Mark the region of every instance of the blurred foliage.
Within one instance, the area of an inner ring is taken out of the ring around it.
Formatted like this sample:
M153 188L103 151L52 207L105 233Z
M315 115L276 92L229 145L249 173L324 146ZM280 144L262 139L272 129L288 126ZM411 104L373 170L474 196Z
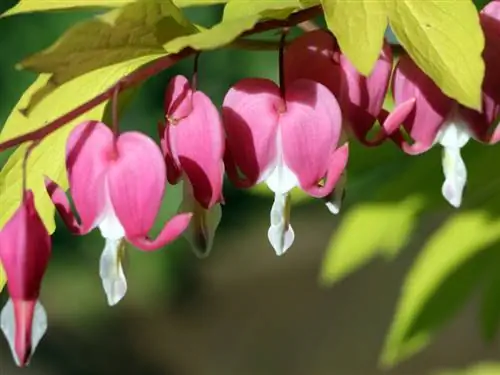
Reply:
M464 370L449 370L437 372L432 375L496 375L500 374L500 363L496 363L492 362L493 363L482 363L469 368Z

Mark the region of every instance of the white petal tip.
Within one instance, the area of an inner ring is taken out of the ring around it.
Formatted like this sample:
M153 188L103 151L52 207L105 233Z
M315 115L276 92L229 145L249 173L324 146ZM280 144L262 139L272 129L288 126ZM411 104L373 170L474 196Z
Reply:
M16 321L13 302L10 298L0 314L0 327L4 334L9 344L14 361L18 367L24 367L28 366L35 351L39 343L45 334L47 329L47 315L45 310L39 301L36 302L33 314L33 319L31 323L31 334L30 343L18 348L20 352L16 350L15 342L16 334ZM19 326L23 326L27 330L27 325L19 322Z
M103 287L107 298L107 302L109 306L115 306L123 299L125 295L127 290L127 286L125 280L108 279L110 280L102 279Z
M327 208L330 212L331 213L335 215L339 214L340 210L340 204L336 204L332 202L326 202L325 204Z
M282 256L292 245L294 241L295 235L293 230L290 224L287 229L280 225L275 226L271 226L268 231L268 238L270 243L275 251L277 256Z

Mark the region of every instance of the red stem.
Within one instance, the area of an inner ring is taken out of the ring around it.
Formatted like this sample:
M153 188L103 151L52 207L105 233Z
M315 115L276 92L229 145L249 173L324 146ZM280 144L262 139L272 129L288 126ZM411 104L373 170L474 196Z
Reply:
M4 142L0 143L0 152L25 142L39 140L60 128L66 124L99 105L105 102L121 92L169 68L179 61L197 52L197 51L191 48L186 48L178 53L162 57L154 61L145 67L134 72L124 77L111 87L93 98L47 124L43 127L11 139ZM292 26L321 14L322 10L321 6L316 6L290 15L286 20L274 20L259 22L250 30L240 36L247 36L262 32L279 28Z

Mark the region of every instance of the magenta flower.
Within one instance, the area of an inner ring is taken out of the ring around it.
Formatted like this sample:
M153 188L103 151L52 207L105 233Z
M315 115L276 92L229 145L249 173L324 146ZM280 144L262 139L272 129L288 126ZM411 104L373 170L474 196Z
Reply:
M175 76L171 81L166 91L165 101L166 125L160 127L161 144L167 166L167 175L169 183L176 184L182 179L184 188L183 202L181 206L182 210L192 211L194 215L184 235L197 255L201 257L208 256L211 250L215 233L221 218L221 207L224 170L223 158L224 152L224 132L220 116L215 106L207 95L200 91L193 90L188 80L183 76Z
M445 180L442 186L442 195L454 207L460 207L467 178L467 170L461 155L461 150L471 138L484 143L496 143L500 138L500 132L497 126L500 112L500 74L497 69L500 62L500 25L500 1L494 1L484 8L480 15L481 23L486 39L486 45L483 55L486 67L483 89L482 111L478 112L464 107L444 94L434 82L407 56L402 56L396 66L393 81L393 94L396 108L390 115L384 114L385 119L384 126L390 132L402 125L412 139L412 143L407 142L400 131L395 133L392 138L404 152L413 155L424 153L438 142L444 149L442 164ZM492 134L490 128L497 128Z
M278 255L283 254L294 242L294 233L289 221L289 191L297 186L313 197L324 197L331 194L346 165L348 157L348 145L337 148L341 131L341 112L334 95L322 84L310 80L300 79L288 84L283 96L278 86L271 80L257 78L241 80L232 87L226 95L223 105L223 118L227 139L225 160L228 176L237 187L249 187L264 181L275 194L275 200L271 212L271 225L268 232L269 240Z
M164 160L160 149L150 138L138 132L126 132L115 138L112 132L105 124L97 122L84 122L75 128L70 135L67 146L67 156L66 163L68 171L70 191L82 223L76 221L64 192L53 183L49 184L49 192L60 214L70 230L78 234L85 234L98 226L106 243L100 261L100 274L109 305L117 304L125 296L127 285L121 263L121 247L123 239L142 250L148 251L158 249L176 239L188 227L192 213L185 213L177 215L166 224L156 239L152 240L148 236L159 210L166 186L166 170Z
M35 208L33 192L27 190L22 203L13 216L5 225L0 232L0 259L4 267L8 281L7 285L10 298L0 314L0 325L9 343L14 359L18 366L23 367L28 364L37 346L47 329L47 318L45 310L39 301L39 296L42 280L48 264L51 253L51 239Z
M379 58L368 78L362 75L357 70L341 52L333 35L324 30L316 30L307 33L297 38L286 48L285 59L285 76L288 83L300 78L310 79L323 84L333 93L338 100L342 112L345 129L352 132L361 143L368 146L377 146L388 137L383 128L372 141L367 138L381 111L388 88L392 69L393 58L390 46L385 42Z
M388 135L384 128L380 129L373 139L368 139L368 135L375 123L381 111L387 91L391 75L393 59L390 47L386 42L371 74L367 77L360 74L341 51L334 36L326 30L315 30L304 34L292 41L285 51L284 66L285 79L288 83L300 78L309 79L323 84L331 91L338 100L342 112L343 122L343 130L341 138L347 140L347 134L352 134L363 144L367 146L377 146L387 139ZM336 187L334 193L326 197L325 201L330 212L337 214L340 209L347 177L345 172Z

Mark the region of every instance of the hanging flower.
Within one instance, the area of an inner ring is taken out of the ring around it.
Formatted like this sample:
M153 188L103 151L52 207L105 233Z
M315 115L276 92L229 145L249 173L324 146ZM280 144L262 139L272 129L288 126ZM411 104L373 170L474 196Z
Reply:
M268 239L278 255L282 255L294 242L294 233L289 220L289 191L297 186L313 197L321 198L330 195L347 164L348 154L348 145L338 148L341 129L341 112L334 95L320 83L303 79L296 80L286 86L284 92L273 82L267 79L254 78L240 80L228 92L223 103L223 117L227 140L225 161L228 176L237 187L250 187L264 181L275 194L275 199L271 212L271 225L268 232Z
M221 218L221 207L224 170L223 158L224 152L224 131L219 113L209 97L202 92L193 89L186 77L178 75L173 78L167 88L165 99L166 126L160 126L161 145L167 165L167 175L169 183L176 184L183 179L184 189L183 202L180 209L193 212L193 217L188 228L184 233L196 254L201 257L207 256L212 249L214 235Z
M23 367L28 364L36 348L46 331L47 327L47 318L45 310L39 301L40 288L51 254L51 239L45 227L36 210L32 190L27 190L24 195L21 205L0 232L0 260L3 265L8 281L7 287L10 297L0 316L0 326L9 343L15 361L18 366Z
M75 233L84 234L98 227L105 240L105 247L100 260L100 274L109 305L117 304L126 294L127 284L121 264L121 255L124 240L144 251L156 250L175 240L188 227L192 213L183 213L175 216L166 224L156 239L152 240L148 236L160 208L166 185L166 170L164 160L159 147L148 137L138 132L125 132L115 138L113 133L105 124L98 122L84 122L75 128L70 135L68 142L66 163L68 172L70 190L76 210L80 217L81 223L77 222L72 212L67 198L63 191L52 182L48 182L48 190L60 214L69 228Z
M393 80L393 93L396 109L390 114L383 114L384 125L388 132L392 132L402 124L412 141L407 141L401 131L395 132L392 137L398 146L405 152L412 155L424 153L437 143L443 147L442 164L445 180L442 186L442 195L453 207L460 207L463 193L467 180L467 170L461 155L461 150L471 138L484 143L492 144L500 141L500 131L497 125L500 112L500 74L497 69L500 62L500 25L500 1L494 1L484 8L480 15L481 24L486 38L486 43L483 55L486 68L482 91L482 112L466 108L444 94L434 82L406 55L401 57L395 69Z

